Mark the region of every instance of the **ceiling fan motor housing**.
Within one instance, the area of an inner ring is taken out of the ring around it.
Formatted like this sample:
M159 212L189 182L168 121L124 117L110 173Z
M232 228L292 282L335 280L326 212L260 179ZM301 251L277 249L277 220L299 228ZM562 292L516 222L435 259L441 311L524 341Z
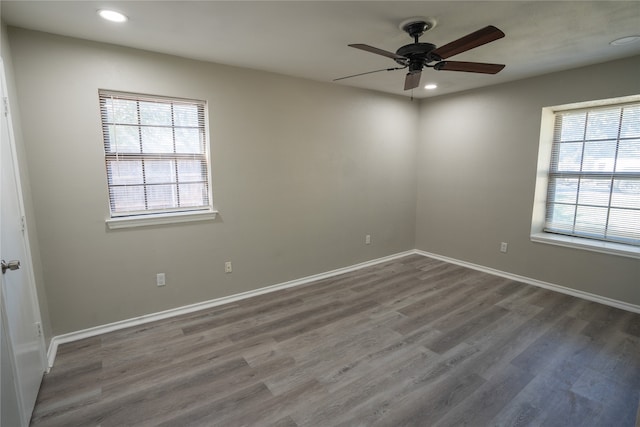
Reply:
M417 71L422 69L425 64L431 61L428 54L437 47L433 44L429 43L413 43L400 47L395 53L403 57L394 60L399 64L405 66L409 65L411 71ZM418 67L415 70L411 68Z

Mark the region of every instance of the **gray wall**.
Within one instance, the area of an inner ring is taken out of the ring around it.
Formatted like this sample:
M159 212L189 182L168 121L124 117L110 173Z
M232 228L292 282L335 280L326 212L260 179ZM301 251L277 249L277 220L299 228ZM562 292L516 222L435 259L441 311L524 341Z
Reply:
M635 304L640 304L640 260L530 242L529 238L536 174L541 113L543 107L640 93L640 56L629 59L568 71L428 100L421 104L418 168L417 224L416 247L422 250ZM508 242L510 248L506 254L498 252L501 241Z
M60 334L262 287L415 248L640 305L638 260L534 243L529 238L535 181L541 109L545 106L640 93L640 57L411 103L408 99L254 71L10 28L9 33L24 133L20 141L29 171L30 189L46 293L39 279L40 298L48 302L53 334ZM213 222L108 231L104 222L108 208L97 93L100 88L209 100L214 202L221 215ZM155 287L155 273L167 273L167 287ZM222 273L225 260L234 262L232 275ZM510 243L507 255L497 251L501 240ZM366 233L372 234L373 245L363 245Z
M42 269L35 217L35 212L32 197L29 172L22 131L22 124L17 92L16 91L15 76L10 45L8 41L7 28L4 22L0 20L0 55L3 59L5 70L12 122L19 166L25 212L29 237L29 243L33 264L36 286L45 342L48 345L52 335L51 322L50 322L45 282Z
M8 28L22 116L25 149L29 169L53 334L60 334L279 283L415 248L415 159L418 122L418 105L407 99L254 71L224 66L24 30ZM111 231L105 228L108 206L97 89L101 88L208 100L212 157L214 205L221 213L216 221ZM166 272L167 287L155 287L155 274ZM233 261L234 273L224 275L225 260ZM363 244L366 233L372 234L372 245Z

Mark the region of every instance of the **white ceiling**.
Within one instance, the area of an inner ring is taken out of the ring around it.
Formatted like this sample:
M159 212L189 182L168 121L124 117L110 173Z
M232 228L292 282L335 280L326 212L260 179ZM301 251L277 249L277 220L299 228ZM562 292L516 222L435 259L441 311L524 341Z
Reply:
M413 41L397 26L405 19L418 16L435 18L437 25L420 39L440 46L488 25L498 26L507 37L450 58L457 61L474 61L506 64L506 68L497 75L489 75L429 70L423 71L422 86L431 81L440 85L436 91L427 91L421 87L413 91L413 96L420 98L465 90L640 54L640 41L624 46L611 46L609 42L620 37L640 34L640 1L552 1L197 1L1 1L1 17L9 25L203 60L327 82L339 77L394 66L394 60L348 47L352 43L363 43L390 51ZM405 70L356 77L334 83L396 94L411 95L403 90ZM102 8L111 8L122 12L130 18L124 25L103 21L95 12Z

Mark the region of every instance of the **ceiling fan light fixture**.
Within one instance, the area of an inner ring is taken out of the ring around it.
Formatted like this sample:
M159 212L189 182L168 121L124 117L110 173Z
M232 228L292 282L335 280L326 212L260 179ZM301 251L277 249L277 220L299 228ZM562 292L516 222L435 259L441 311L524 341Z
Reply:
M433 83L428 83L430 84L427 84L423 87L427 90L434 90L438 87L437 84Z
M631 36L627 36L616 39L610 42L609 44L613 46L621 46L630 44L636 42L640 39L640 35L633 35Z
M128 20L127 16L119 12L112 10L106 9L102 9L97 12L100 17L104 19L112 22L121 23L125 22Z

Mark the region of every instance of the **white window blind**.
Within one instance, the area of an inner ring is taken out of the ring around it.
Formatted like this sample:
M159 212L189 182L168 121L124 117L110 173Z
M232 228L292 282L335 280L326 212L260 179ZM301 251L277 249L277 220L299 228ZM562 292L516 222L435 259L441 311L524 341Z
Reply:
M560 112L556 113L547 200L545 231L567 235L640 246L640 103L629 104Z
M99 92L111 216L116 217L204 210L211 210L209 173L204 101L167 98L108 91Z

